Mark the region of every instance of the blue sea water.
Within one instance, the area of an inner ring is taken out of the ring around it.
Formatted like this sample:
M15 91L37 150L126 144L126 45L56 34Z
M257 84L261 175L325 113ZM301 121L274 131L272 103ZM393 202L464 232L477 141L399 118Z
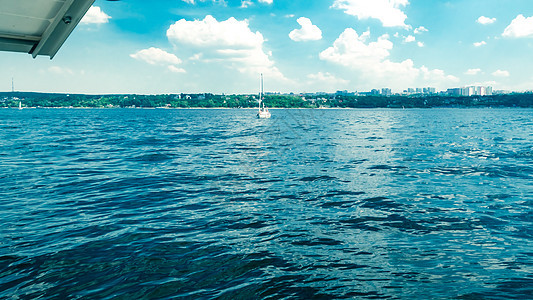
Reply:
M533 287L533 109L463 109L273 110L273 118L259 121L252 110L36 109L0 109L0 299L405 299L532 299Z

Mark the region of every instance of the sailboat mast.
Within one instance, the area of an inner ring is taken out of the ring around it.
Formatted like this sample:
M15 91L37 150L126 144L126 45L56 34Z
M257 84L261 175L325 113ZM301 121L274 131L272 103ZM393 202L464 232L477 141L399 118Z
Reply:
M262 103L264 95L263 84L263 75L261 72L261 91L260 100Z
M259 111L257 115L258 118L263 119L267 119L271 117L271 115L270 113L264 104L263 99L264 101L264 90L263 73L261 73L260 91L259 104Z
M259 99L258 106L259 110L261 110L261 106L263 97L262 91L263 87L262 84L263 86L262 75L263 77L262 73L260 74L261 78L260 86Z

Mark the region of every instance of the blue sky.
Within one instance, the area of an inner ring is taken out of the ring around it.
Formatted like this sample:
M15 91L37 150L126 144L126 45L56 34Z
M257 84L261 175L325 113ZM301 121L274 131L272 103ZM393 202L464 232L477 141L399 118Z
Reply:
M362 91L387 87L396 92L412 87L435 87L439 90L470 85L483 85L501 89L520 91L533 90L533 3L529 0L326 0L160 0L154 1L124 0L117 2L98 0L53 60L43 57L33 59L28 54L0 52L0 91L11 91L11 77L15 79L15 90L27 91L82 93L133 93L150 94L173 93L255 93L259 88L259 73L265 73L265 90L275 92L333 92L337 90Z

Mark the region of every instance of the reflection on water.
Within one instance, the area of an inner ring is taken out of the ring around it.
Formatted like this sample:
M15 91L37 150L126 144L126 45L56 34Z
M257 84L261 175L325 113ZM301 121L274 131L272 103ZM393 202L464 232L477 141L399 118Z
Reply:
M533 293L532 244L533 111L528 109L334 110L274 110L272 119L257 120L252 110L4 110L0 111L0 182L0 298L231 298L467 298L527 298Z

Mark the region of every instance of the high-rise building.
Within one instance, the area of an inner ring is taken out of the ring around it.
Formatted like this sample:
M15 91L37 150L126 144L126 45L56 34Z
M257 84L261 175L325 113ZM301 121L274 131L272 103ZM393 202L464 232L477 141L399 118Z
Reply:
M451 88L446 91L446 92L448 95L459 96L462 94L462 89L460 88Z
M467 86L469 87L455 88L448 89L446 93L450 95L459 96L483 96L492 95L493 93L492 87L488 86Z
M424 89L423 87L423 93L426 94L435 94L436 92L436 88L429 87L425 87Z
M473 86L468 86L470 87L463 87L461 90L461 96L473 96L475 90Z
M386 96L391 96L392 94L392 92L390 88L382 88L381 93L381 95Z

